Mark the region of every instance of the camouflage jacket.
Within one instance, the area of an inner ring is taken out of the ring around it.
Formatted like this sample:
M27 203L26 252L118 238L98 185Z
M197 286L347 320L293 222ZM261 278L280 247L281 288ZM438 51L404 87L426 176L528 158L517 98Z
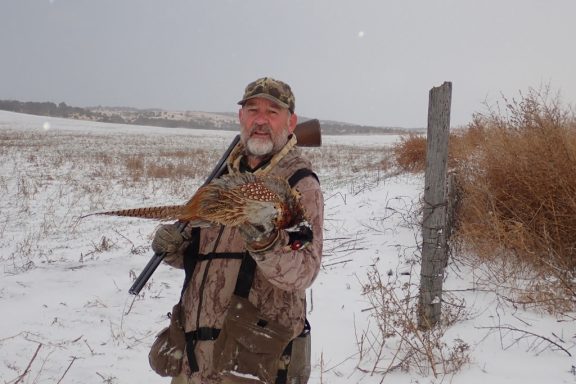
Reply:
M320 269L323 240L323 198L319 183L314 177L308 176L300 180L294 187L300 194L306 217L312 228L313 240L301 249L293 250L289 244L289 237L287 231L281 231L278 240L271 248L253 255L257 263L257 267L249 297L250 302L256 306L263 317L277 322L291 329L295 338L304 328L306 304L305 289L311 286ZM191 280L183 295L182 301L185 315L185 331L189 332L204 327L221 329L236 282L242 260L233 258L205 257L210 254L236 254L246 252L245 242L236 228L228 227L212 227L201 230L199 250L200 260L196 265ZM292 138L283 149L266 164L253 173L263 173L287 179L300 169L305 168L311 169L311 163L302 157L300 149L295 147L295 138ZM201 371L191 376L192 383L205 383L218 382L209 379L217 374L212 370L212 351L213 341L198 341L194 352ZM228 162L229 172L238 172L243 150L237 147L232 153ZM174 267L183 268L183 254L174 254L165 258L166 262ZM190 376L188 364L183 364L185 371Z

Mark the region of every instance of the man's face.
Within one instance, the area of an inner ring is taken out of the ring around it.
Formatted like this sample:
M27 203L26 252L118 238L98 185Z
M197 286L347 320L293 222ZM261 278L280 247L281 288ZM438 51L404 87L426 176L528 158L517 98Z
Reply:
M241 128L241 138L250 156L261 157L277 153L286 143L289 134L293 132L297 121L296 114L290 114L288 110L267 99L261 98L255 98L247 101L239 112L239 117Z

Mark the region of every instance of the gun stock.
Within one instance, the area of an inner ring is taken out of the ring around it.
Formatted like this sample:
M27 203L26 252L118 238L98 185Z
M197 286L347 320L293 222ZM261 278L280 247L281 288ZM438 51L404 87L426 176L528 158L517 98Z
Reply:
M296 125L294 132L297 138L297 145L303 147L317 147L321 146L321 130L319 121L315 118ZM165 257L165 254L154 254L140 274L139 274L130 288L129 293L134 295L138 295L149 279ZM226 167L226 161L234 148L240 140L240 135L236 135L231 143L214 168L206 180L203 185L210 183L215 178L219 177L224 171ZM187 224L183 222L179 222L180 231L184 229Z
M320 123L318 119L312 119L307 121L297 124L295 128L294 133L297 138L297 145L303 147L321 147L321 130Z

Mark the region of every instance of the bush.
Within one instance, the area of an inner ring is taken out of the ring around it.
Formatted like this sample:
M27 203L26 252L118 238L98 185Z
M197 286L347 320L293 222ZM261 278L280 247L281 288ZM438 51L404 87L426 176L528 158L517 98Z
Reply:
M393 155L395 163L401 171L413 173L418 173L424 171L426 166L426 160L427 140L425 135L419 135L411 134L402 138L393 148ZM483 140L483 127L479 126L474 126L471 124L467 129L455 131L450 133L449 142L449 151L448 166L452 169L456 168L459 164L467 159L474 148L478 146L479 141Z
M413 172L415 173L425 171L426 151L426 146L427 144L425 136L421 135L410 134L401 138L400 142L393 147L393 152L396 164L398 165L400 169L406 172Z
M462 197L458 219L457 239L461 243L485 261L502 257L528 264L533 275L545 278L556 286L555 292L570 296L574 294L573 279L576 269L576 119L570 111L562 107L557 97L550 100L547 92L542 93L533 90L518 100L506 101L506 108L504 112L476 115L465 134L455 144L462 156L456 167ZM551 296L541 299L550 302Z
M574 305L572 299L576 292L576 118L570 108L563 107L558 96L551 97L548 89L538 91L531 89L528 93L510 101L506 99L504 109L475 115L472 122L464 129L452 132L450 136L448 166L455 173L459 190L459 199L453 245L483 261L498 261L495 268L506 269L493 274L494 279L498 273L502 282L511 277L526 277L528 282L522 289L523 303L542 304L552 311L571 310ZM426 141L423 136L408 136L394 148L395 161L403 171L420 172L425 169Z

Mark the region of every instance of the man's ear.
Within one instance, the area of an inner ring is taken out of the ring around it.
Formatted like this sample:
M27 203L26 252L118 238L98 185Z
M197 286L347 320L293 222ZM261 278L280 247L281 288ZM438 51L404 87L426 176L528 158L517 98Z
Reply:
M293 112L290 116L289 121L289 125L288 127L289 133L293 133L297 124L297 119L298 121L297 115L294 113Z

